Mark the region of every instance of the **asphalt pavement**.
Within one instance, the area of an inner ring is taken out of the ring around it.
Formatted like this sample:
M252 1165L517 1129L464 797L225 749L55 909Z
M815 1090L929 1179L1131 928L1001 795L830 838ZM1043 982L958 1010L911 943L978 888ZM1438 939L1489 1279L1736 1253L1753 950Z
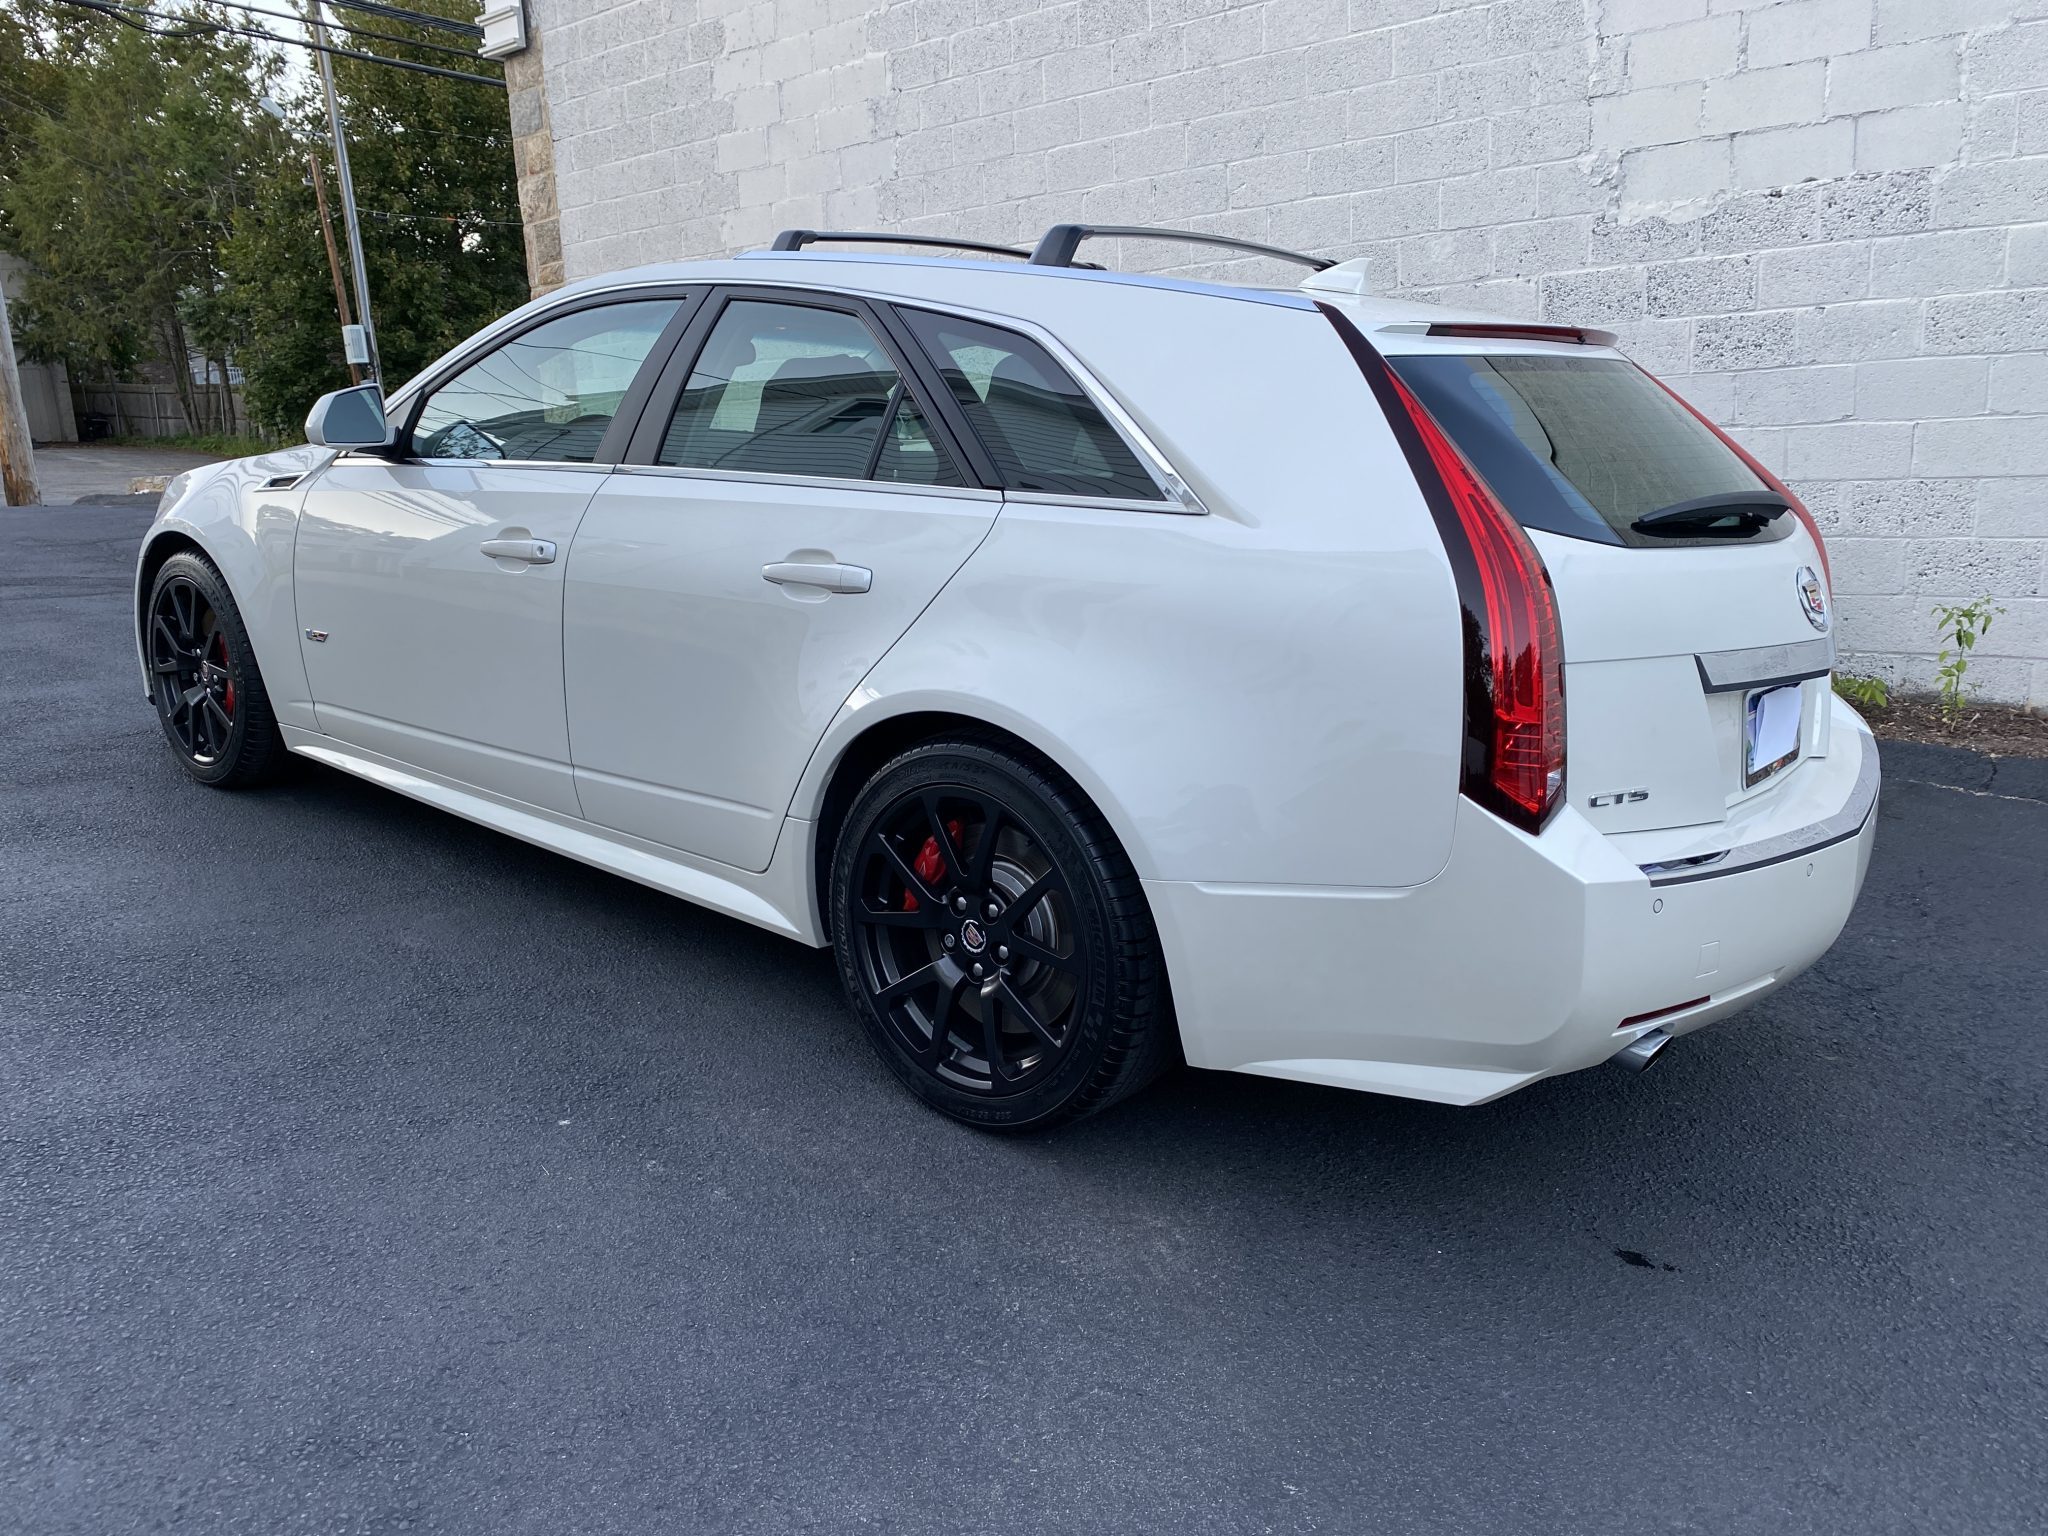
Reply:
M56 507L81 501L108 502L127 494L133 481L141 477L167 477L217 461L221 456L147 443L48 444L34 450L35 468L42 500Z
M828 958L309 765L279 789L230 795L189 783L168 755L132 664L127 583L147 507L0 511L0 1530L27 1532L1115 1532L2040 1532L2048 1513L2048 771L1929 748L1889 748L1878 851L1851 927L1820 966L1742 1018L1679 1042L1647 1076L1595 1069L1468 1111L1188 1070L1095 1121L1035 1139L993 1139L938 1119L899 1090L844 1014Z

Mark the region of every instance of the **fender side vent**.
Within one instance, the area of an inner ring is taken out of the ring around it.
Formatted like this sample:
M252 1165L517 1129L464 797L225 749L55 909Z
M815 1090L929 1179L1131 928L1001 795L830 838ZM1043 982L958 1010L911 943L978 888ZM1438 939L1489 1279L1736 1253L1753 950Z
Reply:
M285 475L275 476L265 481L262 486L262 490L271 491L288 489L296 485L303 477L303 472Z

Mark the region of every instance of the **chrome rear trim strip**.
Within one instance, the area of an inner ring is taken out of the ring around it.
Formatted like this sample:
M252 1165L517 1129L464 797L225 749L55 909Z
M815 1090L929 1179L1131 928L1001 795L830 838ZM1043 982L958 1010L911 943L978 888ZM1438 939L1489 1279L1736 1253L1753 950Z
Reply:
M1698 654L1694 656L1705 692L1714 693L1790 683L1828 674L1834 668L1835 652L1832 634L1797 643Z
M1701 856L1713 861L1690 868L1678 868L1679 861L1639 866L1655 887L1722 878L1808 855L1858 835L1874 812L1880 785L1880 769L1874 744L1866 744L1858 776L1846 801L1839 811L1816 823L1752 843L1731 848L1723 854Z

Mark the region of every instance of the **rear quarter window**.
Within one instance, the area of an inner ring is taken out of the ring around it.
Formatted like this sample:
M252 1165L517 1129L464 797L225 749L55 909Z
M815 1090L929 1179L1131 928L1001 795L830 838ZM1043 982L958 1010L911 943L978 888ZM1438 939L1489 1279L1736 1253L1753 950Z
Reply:
M1767 491L1754 473L1717 436L1632 363L1620 359L1518 354L1486 355L1395 355L1387 361L1511 512L1527 528L1607 543L1660 548L1728 542L1730 537L1767 540L1789 536L1796 519L1783 515L1758 530L1684 538L1644 534L1633 523L1651 513L1707 496Z
M1156 501L1166 494L1077 382L1037 343L1024 335L960 318L907 308L899 313L925 350L1009 490Z

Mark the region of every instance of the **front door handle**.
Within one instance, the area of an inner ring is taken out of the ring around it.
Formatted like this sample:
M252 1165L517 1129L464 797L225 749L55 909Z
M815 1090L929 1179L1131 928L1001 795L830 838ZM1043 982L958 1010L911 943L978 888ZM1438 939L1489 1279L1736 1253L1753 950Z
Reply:
M767 564L762 569L763 578L773 584L803 586L838 594L859 594L871 591L873 572L867 568L839 563L786 561Z
M554 541L530 538L503 538L483 541L479 546L483 555L497 559L508 559L534 564L554 563L558 548Z

